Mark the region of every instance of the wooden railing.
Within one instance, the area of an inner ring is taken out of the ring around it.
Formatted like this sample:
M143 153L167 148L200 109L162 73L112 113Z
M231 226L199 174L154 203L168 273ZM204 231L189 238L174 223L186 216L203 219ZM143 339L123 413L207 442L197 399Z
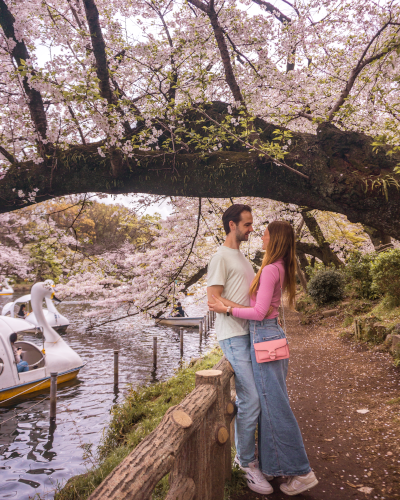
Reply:
M166 474L170 473L169 480L170 487L166 500L222 500L224 496L224 483L231 475L231 423L234 417L235 409L231 391L233 387L233 369L224 356L211 370L196 371L196 387L180 404L169 409L156 429L141 442L109 475L90 496L89 500L149 500L156 485Z

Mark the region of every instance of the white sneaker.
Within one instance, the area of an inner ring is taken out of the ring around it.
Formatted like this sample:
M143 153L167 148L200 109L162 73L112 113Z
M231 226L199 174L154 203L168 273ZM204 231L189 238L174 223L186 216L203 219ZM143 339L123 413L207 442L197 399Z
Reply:
M299 476L292 476L288 479L287 483L282 483L280 486L281 491L287 495L292 496L297 495L303 492L312 488L318 484L318 481L313 471L310 471L307 475Z
M245 472L245 476L249 489L258 493L266 495L273 493L273 488L260 470L258 460L254 460L253 462L249 463L248 467L242 467L239 460L237 454L233 462L238 465L241 470Z

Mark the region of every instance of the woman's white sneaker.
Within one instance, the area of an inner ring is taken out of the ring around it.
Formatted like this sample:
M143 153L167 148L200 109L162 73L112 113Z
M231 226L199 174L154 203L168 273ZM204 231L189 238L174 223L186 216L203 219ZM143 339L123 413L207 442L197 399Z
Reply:
M273 493L273 488L260 470L258 460L255 460L246 467L241 466L240 462L237 456L236 456L234 461L245 474L245 479L246 477L248 488L257 493L267 495Z
M280 486L281 491L287 495L292 496L297 495L312 488L318 484L318 481L313 471L310 471L307 475L299 476L291 476L286 483L282 483Z

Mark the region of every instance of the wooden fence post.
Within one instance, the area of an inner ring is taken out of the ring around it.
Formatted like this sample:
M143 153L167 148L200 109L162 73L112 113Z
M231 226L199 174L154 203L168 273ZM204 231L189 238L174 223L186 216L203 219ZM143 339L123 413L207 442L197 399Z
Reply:
M56 421L56 414L57 392L57 380L58 372L53 372L49 375L51 376L50 389L50 423L55 425Z
M223 500L225 480L230 479L231 469L231 454L230 425L234 412L234 406L231 401L230 380L233 371L225 358L213 368L220 366L221 369L203 370L196 373L196 387L207 385L213 386L218 393L214 403L209 409L202 423L189 439L181 453L176 459L175 463L170 475L171 492L174 486L183 482L190 478L194 481L195 489L195 498L200 500ZM168 500L175 498L168 496Z
M114 385L115 387L118 386L119 380L119 365L118 360L119 352L118 350L114 350Z
M182 359L183 355L183 327L180 327L180 356Z
M153 367L156 368L157 366L157 337L155 336L153 336Z
M177 406L169 408L157 428L138 445L107 477L90 496L89 500L119 500L123 498L133 498L143 500L150 500L156 484L169 472L170 489L165 500L223 500L225 480L230 478L231 468L230 426L235 410L231 400L231 380L234 372L224 356L211 370L197 371L196 376L196 388Z

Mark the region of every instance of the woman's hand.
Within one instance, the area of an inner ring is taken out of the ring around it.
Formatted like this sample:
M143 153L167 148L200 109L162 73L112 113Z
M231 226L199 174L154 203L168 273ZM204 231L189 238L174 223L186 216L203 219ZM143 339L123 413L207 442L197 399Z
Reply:
M228 308L228 307L224 305L222 301L218 299L213 295L212 296L216 302L212 302L214 303L208 302L208 304L209 310L213 311L217 313L226 313Z

